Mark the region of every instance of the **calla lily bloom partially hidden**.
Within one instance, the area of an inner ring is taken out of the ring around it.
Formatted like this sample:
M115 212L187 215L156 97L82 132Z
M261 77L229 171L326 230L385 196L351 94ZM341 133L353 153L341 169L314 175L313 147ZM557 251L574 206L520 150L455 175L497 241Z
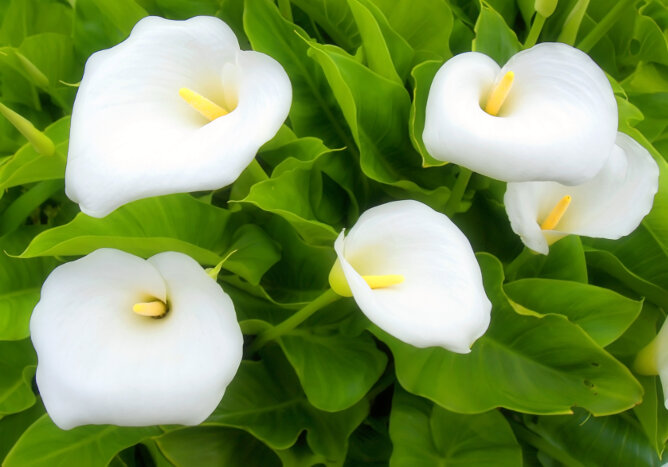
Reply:
M600 171L613 146L617 129L617 108L612 89L603 71L584 53L568 45L559 43L543 43L514 55L501 69L493 59L481 53L471 52L458 55L446 62L437 73L429 90L423 139L428 152L437 159L456 163L484 175L504 181L522 181L551 180L570 185L582 183Z
M145 260L117 250L100 249L83 258L56 268L44 283L40 299L30 320L31 337L38 356L37 385L48 413L59 427L67 429L86 424L112 424L126 426L139 426L161 424L199 424L216 408L241 361L243 340L231 300L195 261L183 254L172 252L161 253Z
M659 168L647 150L630 137L618 132L617 140L608 160L598 175L586 183L576 186L565 186L555 182L536 182L508 183L504 201L513 231L519 235L526 246L532 250L544 254L548 253L549 245L569 234L612 239L616 239L631 233L651 209L658 186Z
M233 182L254 157L259 147L274 136L287 116L291 102L291 88L289 80L281 65L267 55L252 51L241 51L233 31L218 18L198 17L183 21L173 21L155 17L147 17L138 22L128 39L115 47L95 53L88 60L73 109L66 179L66 193L88 215L101 217L129 201L158 195L220 188Z
M468 353L472 344L485 332L489 324L491 305L485 294L479 267L468 240L447 217L416 201L391 202L365 211L346 236L341 232L334 245L338 258L330 274L330 283L334 291L345 296L353 296L363 313L380 328L397 338L416 347L441 346L454 352Z
M668 320L665 320L657 336L644 348L639 352L634 363L634 370L641 375L658 375L660 379L664 395L664 405L668 410Z

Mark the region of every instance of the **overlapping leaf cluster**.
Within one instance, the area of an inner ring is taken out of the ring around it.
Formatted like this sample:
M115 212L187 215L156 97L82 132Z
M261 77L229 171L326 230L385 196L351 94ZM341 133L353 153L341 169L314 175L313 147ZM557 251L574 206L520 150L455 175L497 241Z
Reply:
M562 0L545 25L540 41L573 40L607 72L618 100L620 127L652 152L662 172L653 210L632 235L617 241L566 238L553 246L548 257L520 255L523 246L510 229L502 204L504 184L474 174L459 201L458 168L430 158L421 140L427 94L435 71L451 55L472 49L486 53L502 64L521 48L533 17L533 0L411 0L202 0L12 0L0 3L0 101L31 121L56 143L56 155L39 155L5 119L0 119L0 249L7 253L0 256L0 456L8 467L30 465L351 465L546 465L659 465L668 435L668 415L658 379L638 376L630 370L635 354L654 337L668 304L668 151L668 9L664 0L590 1L577 34L562 27L576 2ZM29 339L28 320L44 279L57 264L106 246L146 257L162 251L180 251L211 267L232 252L218 279L233 300L246 340L284 319L327 288L327 274L334 261L333 242L340 229L351 226L364 209L394 199L416 199L450 215L474 246L493 308L491 327L466 356L438 348L416 349L372 327L350 298L334 303L256 355L247 355L218 409L202 426L127 428L93 425L62 432L46 416L33 381L36 358ZM124 40L137 20L149 13L180 20L196 15L218 15L234 29L243 46L269 54L284 66L292 82L294 98L288 122L231 187L212 192L165 196L133 202L102 219L86 217L64 196L63 181L71 107L87 56Z

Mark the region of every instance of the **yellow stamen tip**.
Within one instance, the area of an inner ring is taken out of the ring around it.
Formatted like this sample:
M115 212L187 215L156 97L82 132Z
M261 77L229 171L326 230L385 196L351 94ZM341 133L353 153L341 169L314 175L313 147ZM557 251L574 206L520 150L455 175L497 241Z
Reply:
M402 283L405 279L403 275L364 275L363 278L372 289L384 288L388 287Z
M192 107L210 121L214 120L229 113L227 110L193 90L184 87L179 89L179 95Z
M488 97L487 102L484 108L485 112L491 115L496 116L499 112L511 89L514 79L514 72L508 71L494 88Z
M570 204L572 199L570 195L566 195L559 201L541 224L540 227L543 230L553 230L557 225L560 221L566 212Z
M143 316L154 317L161 317L166 314L167 310L166 304L158 299L154 301L146 302L141 302L134 304L132 308L133 312Z

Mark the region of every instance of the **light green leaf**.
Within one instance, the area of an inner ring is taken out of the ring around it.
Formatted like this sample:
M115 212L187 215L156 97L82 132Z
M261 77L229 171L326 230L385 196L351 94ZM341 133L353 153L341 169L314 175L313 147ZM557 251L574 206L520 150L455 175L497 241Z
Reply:
M668 413L665 406L665 396L659 378L655 376L643 376L638 379L644 387L644 395L643 402L633 409L649 441L657 454L661 456L664 451L665 445L668 440Z
M411 72L413 82L413 100L411 105L409 121L409 134L414 148L419 152L422 157L422 163L423 167L441 166L447 164L447 162L438 160L432 157L428 152L423 141L422 136L424 129L427 99L433 78L442 65L442 61L426 61L416 66Z
M342 47L349 51L353 51L360 43L360 35L353 17L346 0L291 0L294 4L307 13L310 18L321 26L334 41Z
M365 333L358 336L348 336L337 334L318 334L319 329L298 329L279 339L286 356L295 370L310 403L318 409L333 412L347 409L361 400L381 375L387 363L387 356L377 348L371 336Z
M32 405L29 409L13 414L4 416L0 420L0 460L4 459L12 447L24 431L41 416L45 413L45 409L39 398L36 403Z
M183 429L172 431L156 439L156 443L163 454L175 465L182 467L212 467L230 465L241 465L251 467L280 466L279 458L268 448L250 435L242 431L224 428L203 426Z
M476 37L473 42L473 50L479 52L483 53L491 57L502 67L510 57L521 50L521 46L514 31L507 25L503 17L493 9L485 2L481 0L481 7L480 14L476 23L475 28Z
M48 156L38 154L29 142L24 145L6 162L0 166L0 190L24 184L45 180L62 179L64 175L67 151L69 139L70 117L64 117L50 125L44 130L44 134L52 140L56 147L56 153Z
M41 286L43 282L56 263L52 258L21 259L8 256L5 251L15 252L17 248L22 248L37 230L31 229L25 229L5 237L0 238L0 340L16 340L23 339L29 336L29 322L32 311L39 299Z
M55 0L10 0L2 16L2 22L0 26L0 43L19 47L26 37L36 34L48 32L59 33L67 35L71 34L72 20L71 8L65 3Z
M637 317L642 308L642 301L632 300L607 289L577 282L547 279L531 278L508 283L504 287L510 299L532 310L542 314L561 314L584 329L600 346L604 347L613 342L623 334Z
M606 467L611 466L660 466L659 459L635 420L630 417L622 415L603 417L593 417L580 408L574 415L546 417L540 417L536 423L529 424L530 428L552 444L567 452L582 463L582 465Z
M390 461L390 467L462 465L471 466L513 466L522 465L522 456L520 447L508 423L498 411L492 411L476 415L464 415L450 412L423 399L411 395L397 387L394 395L390 420L390 434L394 447Z
M22 467L28 465L36 467L52 467L56 465L78 465L92 467L105 467L117 453L126 448L140 442L144 439L162 434L163 430L158 427L119 427L111 425L90 425L78 427L68 431L62 430L55 425L49 417L45 414L29 427L19 439L7 456L3 464L6 467Z
M36 356L29 339L17 341L0 341L0 373L2 377L0 381L0 416L20 412L27 409L35 404L35 396L32 391L31 385L37 362Z
M408 74L414 53L410 45L393 29L380 9L369 0L347 0L360 32L365 58L371 70L386 78L402 84Z
M476 256L481 264L486 291L494 306L490 328L474 345L470 354L463 355L449 352L441 348L418 349L397 340L378 330L372 331L389 345L395 358L397 378L404 388L415 394L431 399L443 407L461 413L480 413L496 407L503 407L522 412L542 414L570 413L572 405L582 406L598 416L617 413L631 408L641 400L642 388L627 368L598 346L585 332L562 316L548 315L541 318L517 314L512 308L501 287L503 280L501 265L493 256L481 253Z
M292 446L302 432L306 430L306 439L313 452L320 454L331 460L342 462L346 454L348 437L365 417L368 411L368 403L363 401L344 411L333 413L322 412L309 404L289 363L274 349L265 350L262 361L243 361L233 381L228 387L220 405L204 423L205 425L222 426L244 429L273 449L286 449Z
M528 258L525 263L521 265L517 272L517 277L532 277L537 276L546 278L566 280L587 283L588 281L587 265L585 259L585 255L581 241L579 237L574 235L570 235L562 239L550 246L549 254L547 256L533 253L528 253Z

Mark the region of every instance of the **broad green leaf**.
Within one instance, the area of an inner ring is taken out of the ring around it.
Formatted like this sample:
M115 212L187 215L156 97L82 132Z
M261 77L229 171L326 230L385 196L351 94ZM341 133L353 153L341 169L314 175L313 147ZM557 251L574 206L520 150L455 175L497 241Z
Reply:
M77 0L75 4L74 39L77 52L84 57L90 56L93 52L111 47L126 39L134 25L148 13L133 0L116 0L112 2L104 0Z
M403 343L376 329L375 333L388 344L395 358L397 377L402 386L413 393L430 399L445 408L461 413L480 413L496 407L504 407L516 411L540 414L568 414L573 406L583 407L597 415L617 413L631 408L641 400L642 388L626 367L597 345L585 332L562 316L550 315L539 317L517 314L512 308L502 289L503 276L501 265L497 259L487 254L478 254L477 258L481 264L486 292L494 305L490 327L484 336L475 343L470 354L463 355L449 352L441 348L418 349Z
M587 248L586 253L587 262L590 267L596 269L597 272L609 275L617 280L640 296L644 297L658 305L668 306L668 291L644 279L631 271L613 254L607 251L591 249Z
M638 379L644 387L644 396L642 404L636 406L633 410L639 421L649 441L657 454L660 455L664 452L665 445L668 440L668 413L665 406L665 396L659 378L655 376L643 376Z
M348 51L353 51L360 43L360 35L353 17L346 0L291 0L294 4L308 14L309 17L324 29L327 33L335 42Z
M67 151L69 139L70 117L64 117L47 127L44 132L54 143L56 147L56 153L47 157L36 152L29 142L24 145L6 162L0 166L0 190L24 184L45 180L62 179L64 175Z
M223 209L198 201L189 195L179 194L140 200L123 206L104 218L98 219L80 213L70 223L47 230L34 238L20 257L25 258L40 256L77 256L87 254L99 248L117 248L139 256L146 257L165 251L175 251L187 254L203 265L215 265L229 253L236 251L222 267L240 275L250 282L256 284L260 278L279 258L277 248L266 234L257 226L246 225L237 231L227 225L231 214Z
M503 17L488 5L488 4L482 0L480 14L476 23L475 28L476 37L473 42L473 50L479 52L483 53L491 57L501 66L505 64L511 56L520 51L522 48L515 33L506 23Z
M343 461L347 450L347 439L368 413L368 403L363 401L345 411L329 413L318 410L309 404L289 363L274 349L268 349L263 355L262 361L243 361L233 381L228 387L220 405L204 423L205 425L222 426L244 429L273 449L286 449L292 446L302 432L306 430L306 439L313 452L325 456L328 460Z
M244 19L244 27L254 50L268 54L277 60L285 69L292 83L293 95L292 104L289 117L292 129L300 136L315 136L322 139L327 146L354 148L354 142L345 126L338 107L321 69L307 55L308 46L301 37L305 37L305 31L284 19L275 5L268 0L250 0L245 2ZM310 0L303 5L312 4L314 8L324 8L328 1L314 2ZM341 4L349 14L345 0L332 0L333 5Z
M566 416L539 417L537 423L529 425L531 429L553 444L564 450L587 466L656 466L661 465L659 459L636 421L630 417L622 415L603 417L594 417L579 408L575 414Z
M29 339L17 341L0 341L0 373L2 377L0 381L0 416L20 412L27 409L35 404L35 396L32 391L31 385L37 362L36 356Z
M363 398L383 372L387 363L387 356L377 348L373 339L366 333L356 336L347 336L339 334L319 334L319 328L305 329L299 328L279 339L286 356L295 370L310 403L318 409L331 412L344 410L354 405Z
M0 43L18 47L26 37L36 34L50 32L68 35L71 33L72 21L72 11L67 3L55 0L9 0L6 9L2 14L2 21L0 27Z
M550 279L528 278L506 284L504 288L509 298L525 307L542 314L561 314L584 329L600 346L605 347L621 336L637 317L642 308L642 301L635 301L607 289L577 282Z
M19 228L29 216L53 195L64 190L64 181L57 179L39 182L31 187L23 193L6 208L0 216L0 237L12 232Z
M386 78L401 84L407 76L414 54L413 49L391 26L381 10L369 0L347 0L359 29L366 62L371 70Z
M534 253L527 249L516 260L520 262L513 277L508 276L508 280L524 277L539 277L588 283L587 265L584 250L580 238L574 235L570 235L551 245L548 256ZM511 262L506 271L513 266Z
M65 466L72 465L76 466L101 467L108 465L112 458L120 451L145 439L163 434L163 430L158 427L119 427L111 425L92 425L82 426L66 431L59 428L52 422L49 416L45 414L29 427L19 439L7 456L3 464L6 467L22 467L28 465L36 467L51 467L55 465Z
M394 395L390 420L390 434L394 447L390 461L392 467L461 465L472 466L516 466L522 464L521 450L508 423L497 410L475 415L463 415L448 411L425 400L411 395L398 388Z
M422 136L424 130L427 99L433 78L442 65L442 61L436 61L432 60L423 62L418 65L410 72L413 80L413 100L411 105L409 121L409 133L413 147L419 152L422 157L422 163L423 167L441 166L448 162L438 160L432 157L428 152L423 141Z
M393 29L399 33L413 48L416 52L415 63L419 63L428 59L446 60L452 56L449 45L449 41L453 26L453 14L448 4L443 0L415 0L408 2L397 2L393 0L372 0L382 11Z
M14 252L18 249L23 247L37 230L31 229L25 229L4 237L0 237L0 340L16 340L23 339L29 336L29 322L32 311L39 299L41 286L43 282L56 263L52 258L19 259L8 256L5 252Z
M5 416L0 419L0 461L4 459L9 451L24 431L41 416L45 413L45 409L39 398L37 402L28 409L17 413Z
M389 465L389 461L393 448L392 444L389 437L387 424L384 417L381 419L368 417L353 433L349 439L350 445L346 466L370 466L379 467Z
M376 74L349 56L344 55L337 47L318 44L310 41L310 55L320 64L334 93L360 151L360 164L363 173L373 180L399 188L414 198L436 207L443 206L449 195L449 189L441 185L442 181L432 189L421 187L415 180L421 183L434 174L425 174L420 167L420 157L413 149L408 141L407 135L410 98L405 88ZM381 101L388 110L381 111L378 105Z
M156 439L156 443L163 454L175 465L182 467L209 467L229 465L241 465L251 467L280 466L279 458L268 448L250 435L242 431L224 428L203 426L183 429L172 431Z

